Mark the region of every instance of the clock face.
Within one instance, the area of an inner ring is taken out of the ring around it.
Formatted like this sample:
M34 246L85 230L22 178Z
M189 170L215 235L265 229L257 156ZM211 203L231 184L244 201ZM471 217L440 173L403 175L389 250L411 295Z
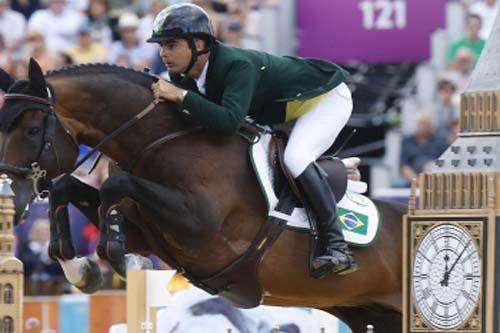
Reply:
M441 224L431 229L423 238L416 249L412 277L414 298L417 309L428 323L435 328L446 330L457 328L465 322L473 312L479 298L481 283L481 266L479 253L475 241L467 231L454 224Z

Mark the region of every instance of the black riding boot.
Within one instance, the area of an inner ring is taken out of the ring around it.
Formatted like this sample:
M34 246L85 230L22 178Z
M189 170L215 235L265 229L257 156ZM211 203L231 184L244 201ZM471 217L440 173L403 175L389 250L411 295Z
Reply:
M336 200L332 191L322 170L315 163L311 163L297 179L302 191L306 198L306 202L314 214L320 235L326 242L326 250L325 254L315 258L312 264L313 268L312 275L317 278L323 277L329 273L347 274L356 271L358 267L347 244L344 239L341 229L341 224L337 221Z

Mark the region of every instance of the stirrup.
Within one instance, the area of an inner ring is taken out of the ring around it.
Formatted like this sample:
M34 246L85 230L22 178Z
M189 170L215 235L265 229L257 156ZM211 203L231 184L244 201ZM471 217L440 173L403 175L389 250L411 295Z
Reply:
M312 263L312 268L311 275L315 278L322 278L331 273L341 275L346 275L354 272L358 270L359 268L356 262L353 257L349 252L345 253L344 251L337 250L333 250L326 254L315 258ZM335 254L330 252L335 252L341 254L345 257L345 262L336 262L332 259L339 259ZM318 264L315 268L315 263Z

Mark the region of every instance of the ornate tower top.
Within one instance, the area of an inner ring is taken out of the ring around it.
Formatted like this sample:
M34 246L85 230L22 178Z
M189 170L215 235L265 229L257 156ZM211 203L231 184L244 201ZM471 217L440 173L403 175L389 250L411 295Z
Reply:
M11 181L4 173L0 177L0 256L4 257L4 259L8 257L14 257L14 243L15 241L14 232L13 215L15 214L13 198L14 198L14 193L10 185ZM20 269L22 270L22 265Z
M493 30L484 48L472 75L471 80L465 92L461 94L460 113L460 131L458 137L436 161L431 171L419 176L420 199L419 210L444 211L451 209L468 209L487 210L490 205L500 209L500 196L494 196L494 203L490 203L488 199L489 192L495 184L500 184L500 16L497 16Z
M0 197L14 197L14 193L10 185L12 181L4 174L3 173L0 177Z
M475 68L470 82L465 92L475 92L498 91L500 90L500 16L497 16L494 24L494 28L481 54L478 62Z
M23 316L23 295L24 289L23 264L19 259L14 256L14 246L15 242L13 218L15 213L14 206L14 193L10 186L11 181L5 175L1 175L0 178L0 284L1 288L0 293L0 297L2 301L0 305L0 319L2 328L2 332L23 332L22 320Z

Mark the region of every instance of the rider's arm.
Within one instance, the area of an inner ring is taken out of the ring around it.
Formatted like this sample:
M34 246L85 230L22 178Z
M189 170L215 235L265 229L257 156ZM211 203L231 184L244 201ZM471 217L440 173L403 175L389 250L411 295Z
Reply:
M258 72L250 62L243 61L235 61L231 66L230 70L225 74L224 83L224 88L221 105L212 102L200 95L190 91L185 95L182 101L183 107L188 110L194 119L210 131L220 134L230 135L235 134L244 122L244 119L247 114L254 95Z

